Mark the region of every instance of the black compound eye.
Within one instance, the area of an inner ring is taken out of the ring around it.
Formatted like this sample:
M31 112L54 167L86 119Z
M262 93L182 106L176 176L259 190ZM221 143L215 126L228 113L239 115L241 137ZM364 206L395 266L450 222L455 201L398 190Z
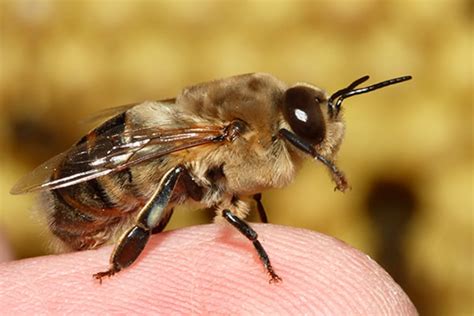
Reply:
M293 131L300 137L314 145L321 143L325 136L325 123L320 104L320 100L315 90L308 87L301 86L297 86L287 90L284 95L282 111L285 118L290 125Z

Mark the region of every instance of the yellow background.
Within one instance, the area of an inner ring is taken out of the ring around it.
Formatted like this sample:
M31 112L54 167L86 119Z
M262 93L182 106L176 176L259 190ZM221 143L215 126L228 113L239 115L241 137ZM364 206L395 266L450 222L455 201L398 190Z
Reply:
M0 62L0 233L6 235L18 259L46 252L45 229L31 211L33 196L9 196L8 191L18 178L46 159L68 147L91 127L76 123L103 108L146 100L173 97L184 86L237 74L260 71L268 72L289 83L307 81L333 92L365 74L371 75L371 83L406 74L414 76L412 81L346 100L344 105L347 134L339 154L338 165L348 175L353 189L345 195L334 191L326 170L319 164L308 161L292 185L285 189L266 192L263 199L271 222L321 231L341 239L369 254L382 264L402 286L422 313L429 315L472 315L473 273L472 71L473 6L471 1L376 1L372 0L312 1L43 1L1 1ZM168 228L173 228L211 221L210 213L179 211Z

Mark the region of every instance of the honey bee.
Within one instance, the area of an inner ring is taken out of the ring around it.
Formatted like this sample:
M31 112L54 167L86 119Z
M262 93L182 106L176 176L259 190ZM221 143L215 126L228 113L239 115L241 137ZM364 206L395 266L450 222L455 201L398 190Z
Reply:
M223 218L252 242L272 282L281 281L255 231L244 219L249 212L251 200L255 200L261 221L268 222L261 200L261 192L271 188L283 188L293 180L304 159L309 158L319 161L328 168L337 190L344 191L349 187L344 175L333 162L343 139L345 126L341 116L341 104L346 98L412 79L404 76L357 89L370 76L365 76L329 96L324 90L306 83L300 83L290 86L269 74L254 73L198 84L184 89L176 98L159 101L149 101L118 108L112 112L106 121L83 137L70 149L46 162L24 177L12 188L11 193L16 194L39 191L50 204L47 214L51 231L71 250L94 249L108 242L116 242L108 270L94 274L95 279L111 276L132 264L144 249L151 235L162 231L169 221L175 206L194 200L203 207L215 209L217 218Z

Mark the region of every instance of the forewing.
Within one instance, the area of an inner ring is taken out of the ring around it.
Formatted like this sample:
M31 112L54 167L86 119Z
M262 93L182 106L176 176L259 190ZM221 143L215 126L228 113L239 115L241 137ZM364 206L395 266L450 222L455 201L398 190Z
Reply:
M125 112L135 106L141 103L132 103L130 104L106 108L99 111L79 121L82 124L90 125L88 124L96 125L110 118ZM157 101L155 102L167 104L174 103L177 99L172 98Z
M19 194L37 191L50 190L65 187L106 175L113 172L119 171L134 165L178 151L202 145L222 142L225 138L225 128L221 126L196 126L185 128L168 128L162 127L131 130L120 133L104 136L97 136L92 140L79 143L67 151L56 156L41 165L21 179L11 190L11 194Z

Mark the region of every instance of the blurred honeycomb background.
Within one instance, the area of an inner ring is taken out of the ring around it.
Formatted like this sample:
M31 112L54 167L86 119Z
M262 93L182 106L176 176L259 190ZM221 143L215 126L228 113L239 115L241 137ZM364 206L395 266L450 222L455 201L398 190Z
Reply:
M186 85L237 74L260 71L268 72L287 82L307 81L333 92L365 74L371 74L371 83L406 74L414 76L414 80L348 100L344 104L347 134L339 155L338 165L348 174L353 189L345 194L334 192L328 174L320 164L308 161L294 183L285 189L266 192L263 200L272 223L312 229L337 237L367 253L384 266L409 295L423 315L467 315L473 313L473 155L472 151L473 1L426 0L402 1L349 0L335 1L66 1L2 0L0 8L1 21L0 40L0 232L14 256L2 256L3 260L47 254L47 231L32 211L34 196L11 196L8 192L17 179L51 156L66 149L91 127L78 122L101 109L146 100L173 97ZM172 219L169 229L212 221L212 213L182 210Z

